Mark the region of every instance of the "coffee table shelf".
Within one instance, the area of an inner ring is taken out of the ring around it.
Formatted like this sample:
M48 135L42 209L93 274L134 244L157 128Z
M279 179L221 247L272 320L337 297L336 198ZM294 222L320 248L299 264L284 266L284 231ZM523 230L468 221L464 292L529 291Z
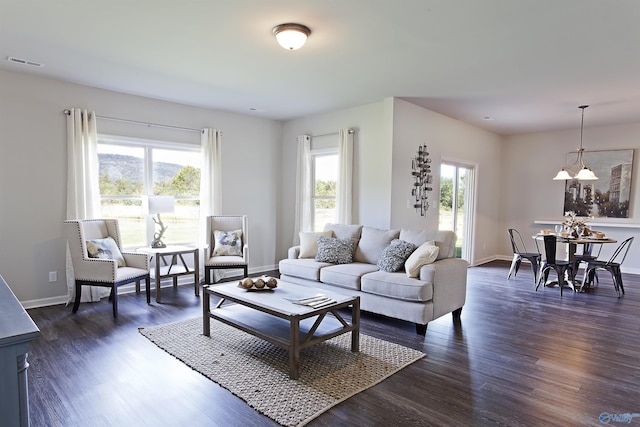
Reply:
M277 290L258 293L240 289L234 284L207 286L203 287L203 334L210 337L211 318L237 328L289 351L289 376L294 379L299 378L300 360L300 350L330 339L345 333L351 332L351 351L359 352L359 297L338 294L279 281ZM316 308L295 304L287 300L287 296L314 295L320 292L335 300L333 304L320 308ZM352 316L350 323L345 320L337 310L350 307ZM212 309L210 301L211 294L222 299Z

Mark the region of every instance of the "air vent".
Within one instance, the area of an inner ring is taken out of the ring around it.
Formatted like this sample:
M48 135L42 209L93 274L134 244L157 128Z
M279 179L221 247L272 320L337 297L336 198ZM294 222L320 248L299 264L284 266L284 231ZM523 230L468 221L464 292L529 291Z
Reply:
M9 61L17 64L31 66L38 67L42 67L44 64L37 62L10 56L6 58Z

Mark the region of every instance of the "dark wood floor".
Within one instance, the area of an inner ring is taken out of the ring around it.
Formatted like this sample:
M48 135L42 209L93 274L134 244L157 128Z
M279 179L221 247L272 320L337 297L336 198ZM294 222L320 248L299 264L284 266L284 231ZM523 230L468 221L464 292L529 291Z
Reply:
M516 279L506 280L508 263L499 261L469 269L467 302L459 326L453 323L450 314L430 323L425 338L416 335L413 324L362 313L362 333L396 342L425 352L427 356L379 384L342 403L313 421L310 426L410 426L477 425L540 426L601 425L599 415L604 412L612 414L640 413L640 276L624 275L626 295L618 300L607 272L602 273L599 287L592 292L576 294L566 291L561 299L558 288L544 288L535 293L531 272L525 264ZM55 306L28 310L43 334L33 345L29 357L30 416L33 426L272 426L277 424L256 412L227 391L170 356L139 334L137 329L201 315L200 299L193 294L193 287L163 290L163 303L147 306L144 294L121 296L118 320L113 320L108 302L82 304L77 314L71 315L71 307ZM631 424L640 424L640 418L634 418Z

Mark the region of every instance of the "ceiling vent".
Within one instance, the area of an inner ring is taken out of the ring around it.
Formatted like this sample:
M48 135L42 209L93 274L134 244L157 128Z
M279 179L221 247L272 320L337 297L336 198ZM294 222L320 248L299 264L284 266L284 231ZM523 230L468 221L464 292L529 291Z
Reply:
M6 58L9 61L17 64L38 67L42 67L44 64L37 62L10 56Z

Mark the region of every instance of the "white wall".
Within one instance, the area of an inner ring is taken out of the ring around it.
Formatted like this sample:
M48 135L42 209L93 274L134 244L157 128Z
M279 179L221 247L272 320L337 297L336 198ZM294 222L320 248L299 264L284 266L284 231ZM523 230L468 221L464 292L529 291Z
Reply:
M286 258L286 249L292 245L293 237L295 202L295 186L297 147L296 136L301 134L318 135L337 132L342 128L351 128L355 130L354 141L354 204L353 222L383 228L388 227L390 222L390 202L389 197L391 186L391 147L385 132L385 102L380 102L357 107L285 122L283 127L282 154L282 172L279 226L279 258Z
M570 130L536 133L506 137L503 149L504 160L503 169L501 208L503 229L516 228L520 230L524 237L532 235L542 228L553 228L533 223L537 220L555 220L560 222L563 218L564 188L565 182L552 180L559 169L564 166L567 153L576 151L580 143L580 127ZM640 141L640 123L599 127L584 127L583 146L587 151L625 149L634 149L634 165L630 213L630 219L597 219L595 223L601 223L600 229L610 236L620 241L631 236L635 236L635 241L623 266L623 271L627 272L640 273L640 217L639 178L638 169ZM497 253L500 257L511 258L511 248L505 231ZM608 255L615 249L616 245L604 245L603 255ZM621 224L621 227L613 227L612 224Z
M281 223L281 236L285 248L292 244L293 215L295 196L296 135L301 134L317 135L336 131L342 127L352 127L356 129L354 167L356 177L354 181L355 209L353 222L380 228L438 228L438 187L439 163L442 156L459 159L478 164L478 192L484 196L478 198L476 239L474 259L491 258L497 251L495 235L499 227L499 173L501 137L398 99L388 98L382 102L286 122L283 133L283 191ZM406 207L406 202L410 195L411 183L411 160L418 146L427 142L434 164L434 191L430 197L433 204L426 217L422 217L413 210Z
M579 146L579 129L513 136L504 138L398 99L389 98L379 102L282 123L250 116L194 107L129 95L23 74L0 71L0 248L0 273L25 306L65 301L63 222L66 203L66 129L64 109L74 107L93 109L100 115L192 128L213 127L223 131L223 214L249 214L251 241L251 272L274 268L292 243L295 192L296 136L300 134L317 135L336 132L341 128L355 128L354 222L381 228L432 228L437 226L437 210L433 207L424 218L405 206L411 186L410 161L420 143L427 143L434 163L434 191L431 196L432 206L437 206L439 163L443 157L477 165L477 203L473 263L512 256L505 229L516 226L526 235L540 229L534 219L561 220L564 184L551 179L564 162L565 155ZM633 176L631 218L617 223L640 224L640 200L638 196L638 149L640 145L640 124L585 128L584 146L589 150L636 148L635 170ZM198 134L110 122L99 120L99 131L137 137L198 143ZM621 240L631 234L638 238L622 271L640 273L640 228L609 228L605 233ZM57 283L48 283L48 271L58 271Z
M0 71L0 245L2 252L0 259L0 272L20 301L27 306L66 300L63 227L66 205L66 123L63 110L72 106L94 110L99 115L191 128L213 127L222 131L223 214L248 214L251 243L250 270L270 269L276 265L276 219L279 186L281 122L133 96L25 74ZM199 135L136 125L127 125L98 120L98 132L124 133L130 136L199 143ZM48 271L58 271L58 282L48 283Z
M391 195L391 226L395 228L438 229L439 186L440 164L443 158L477 166L476 171L477 196L475 218L475 232L471 263L474 265L492 258L498 249L495 235L500 232L499 215L500 182L501 184L500 163L502 146L501 137L497 135L399 99L394 99L393 118L393 179ZM407 201L411 196L413 178L410 174L411 170L411 162L420 144L426 144L432 160L433 190L429 195L430 207L424 218L412 208L407 208Z

